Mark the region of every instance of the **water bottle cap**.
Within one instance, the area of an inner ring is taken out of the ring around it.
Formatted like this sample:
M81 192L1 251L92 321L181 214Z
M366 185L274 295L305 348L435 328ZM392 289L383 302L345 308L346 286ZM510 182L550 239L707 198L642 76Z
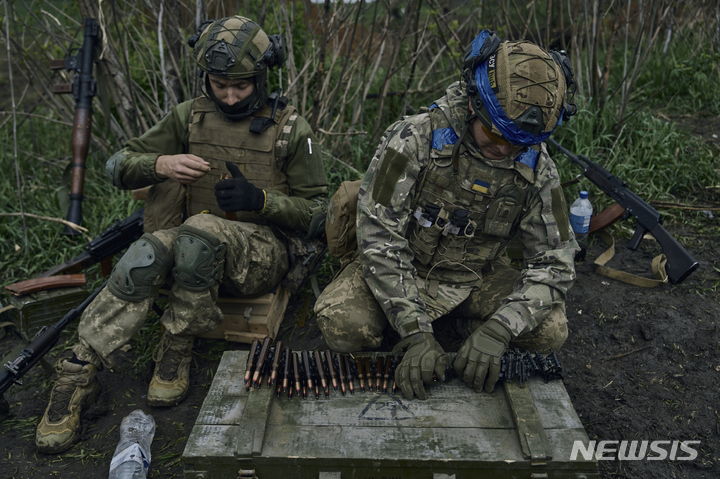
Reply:
M586 191L580 191L579 196L582 199L587 199L588 197L588 192Z

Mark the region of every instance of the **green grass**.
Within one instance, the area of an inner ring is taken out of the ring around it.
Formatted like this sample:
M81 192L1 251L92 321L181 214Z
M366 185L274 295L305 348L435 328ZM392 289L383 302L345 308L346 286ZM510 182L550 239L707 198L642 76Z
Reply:
M666 54L656 54L651 57L648 65L643 71L638 81L638 90L634 98L639 101L647 101L651 106L670 113L686 114L691 112L706 116L720 116L720 98L717 94L717 86L720 82L720 54L707 45L697 48L692 32L689 36L673 43Z
M17 419L7 418L1 421L0 422L4 431L15 431L22 438L34 437L37 425L40 421L40 416L33 416L23 419Z
M71 126L35 119L33 124L26 121L18 127L18 140L19 192L15 164L12 122L0 131L0 142L3 147L0 157L0 166L5 173L0 181L1 213L20 213L22 199L22 210L27 213L50 218L65 219L68 200ZM0 244L0 286L30 278L55 265L72 258L83 252L87 238L83 236L69 237L61 234L64 228L62 224L47 220L26 217L24 224L21 217L1 216L0 221L0 234L4 240ZM95 237L112 223L127 216L139 206L131 201L129 192L113 188L104 172L105 157L92 147L87 162L84 193L87 199L82 204L83 224L89 231L87 236ZM90 271L89 280L96 279L95 269ZM27 233L27 249L24 241Z

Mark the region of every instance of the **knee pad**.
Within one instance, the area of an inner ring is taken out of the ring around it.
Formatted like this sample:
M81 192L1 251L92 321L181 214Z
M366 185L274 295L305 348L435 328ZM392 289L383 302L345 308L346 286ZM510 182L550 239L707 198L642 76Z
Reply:
M108 283L108 287L112 294L121 299L131 302L138 302L149 297L153 281L160 275L166 274L171 264L171 255L162 242L150 234L145 233L141 238L131 245L116 265L112 272Z
M172 271L175 281L184 289L191 291L202 291L210 288L215 281L220 281L224 268L226 249L226 245L222 244L218 238L202 230L183 224L175 241L175 266Z

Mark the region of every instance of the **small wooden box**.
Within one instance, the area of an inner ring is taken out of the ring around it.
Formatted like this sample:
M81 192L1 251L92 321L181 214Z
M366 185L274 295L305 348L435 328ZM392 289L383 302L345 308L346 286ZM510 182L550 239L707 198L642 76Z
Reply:
M220 297L217 303L225 317L220 326L213 331L198 336L204 338L223 339L236 342L250 343L256 339L261 340L268 336L275 338L277 334L289 301L290 293L280 285L275 291L256 298L242 298Z

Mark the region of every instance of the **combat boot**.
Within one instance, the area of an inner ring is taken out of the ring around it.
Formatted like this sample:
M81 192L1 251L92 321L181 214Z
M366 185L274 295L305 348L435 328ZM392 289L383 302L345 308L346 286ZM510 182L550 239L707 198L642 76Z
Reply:
M39 452L50 454L62 452L69 448L73 443L80 428L80 416L83 407L94 402L100 390L100 386L96 378L98 367L90 363L83 365L61 359L56 363L55 367L59 377L53 387L49 404L37 428L35 441Z
M166 331L153 354L153 358L156 364L153 376L149 386L147 398L150 405L155 406L175 406L187 396L189 389L189 372L194 338L172 335Z

